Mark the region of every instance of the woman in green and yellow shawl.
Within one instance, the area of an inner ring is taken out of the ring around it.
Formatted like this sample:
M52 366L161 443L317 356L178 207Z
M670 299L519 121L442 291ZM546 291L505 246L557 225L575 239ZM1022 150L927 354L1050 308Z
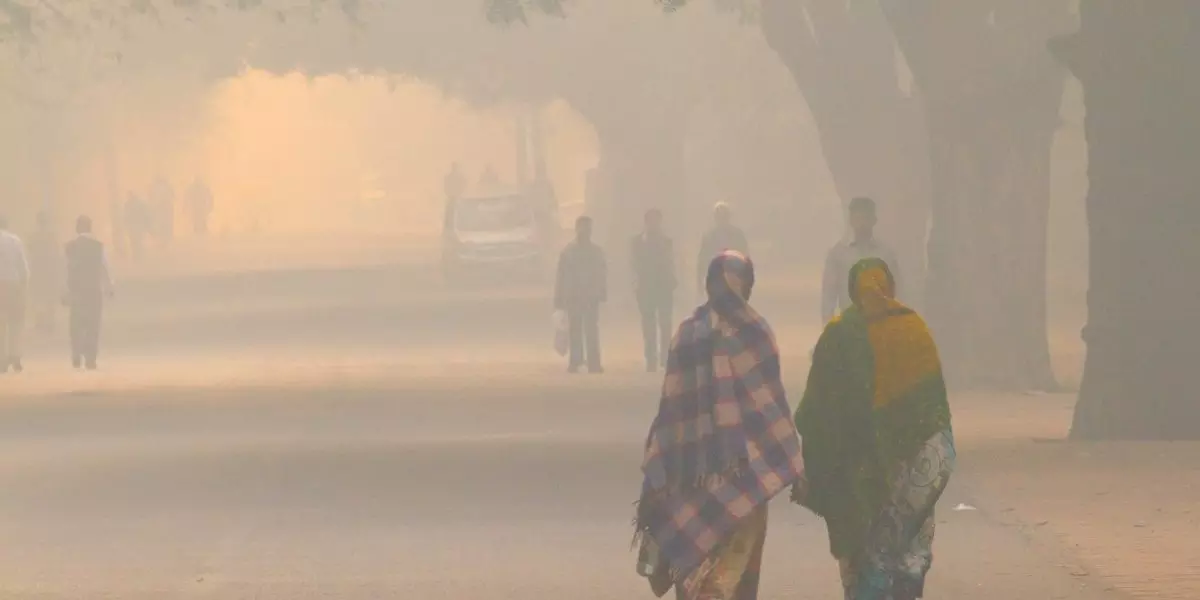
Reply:
M866 259L853 266L849 279L852 306L828 325L815 348L807 388L795 417L802 440L807 479L794 489L793 499L826 519L832 554L839 561L846 600L912 600L923 597L925 576L931 566L935 505L947 485L956 460L947 395L936 346L922 317L894 299L894 279L887 265L880 259Z

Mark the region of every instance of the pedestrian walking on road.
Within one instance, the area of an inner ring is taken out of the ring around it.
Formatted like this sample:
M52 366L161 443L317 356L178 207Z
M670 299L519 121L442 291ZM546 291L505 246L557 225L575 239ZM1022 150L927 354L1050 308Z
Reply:
M722 202L717 204L713 210L713 227L706 232L702 238L696 264L696 284L699 291L704 292L708 265L717 256L727 250L732 250L750 257L749 245L746 235L741 228L734 224L732 208L727 204Z
M652 590L660 596L673 586L679 600L754 600L757 595L769 500L803 477L802 453L781 380L779 354L771 328L748 303L755 278L752 262L739 252L726 251L711 261L706 280L708 302L680 325L671 349L659 409L647 439L643 468L644 481L636 519L636 535L641 544L639 572L650 579Z
M0 374L11 369L19 373L23 368L21 357L21 344L25 322L26 301L30 272L25 247L21 239L8 230L8 223L4 217L0 217Z
M845 600L913 600L923 597L925 577L931 565L935 506L950 479L956 459L947 395L936 345L923 319L894 298L894 280L887 264L879 259L865 259L854 265L848 276L851 306L827 326L815 349L806 391L796 414L796 424L803 441L807 480L793 489L793 499L825 519L833 556L839 561Z
M89 370L96 370L99 351L100 334L104 300L113 294L113 284L104 245L93 237L91 218L81 215L76 222L77 237L66 245L67 277L67 289L64 300L70 312L69 323L72 358L72 363L75 368L85 367Z
M644 231L633 238L631 252L632 271L634 275L634 288L641 319L646 367L647 371L653 372L665 364L673 330L673 311L674 295L677 283L673 242L663 231L661 210L651 209L645 215Z
M603 373L600 348L599 315L600 306L607 300L607 263L603 250L592 241L593 224L591 217L583 216L576 220L576 239L563 250L558 263L555 287L554 305L556 310L564 311L568 317L569 339L569 371L575 373L586 364L590 373Z

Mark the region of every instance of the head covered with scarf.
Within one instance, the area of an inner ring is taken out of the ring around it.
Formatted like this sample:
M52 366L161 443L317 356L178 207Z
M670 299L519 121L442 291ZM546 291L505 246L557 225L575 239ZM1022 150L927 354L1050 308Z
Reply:
M939 357L930 329L917 313L894 298L894 277L885 261L873 257L854 264L849 277L849 292L853 305L828 325L815 348L807 386L794 420L802 436L808 488L803 503L828 521L833 553L839 557L854 551L883 500L886 473L897 464L914 456L927 439L950 427L950 411Z
M651 536L668 560L678 582L688 577L730 534L741 520L797 479L803 470L800 448L781 380L779 356L773 332L748 302L754 282L754 264L740 252L726 251L712 260L705 280L709 301L682 323L672 344L658 412L648 436L643 466L644 480L637 521L637 534Z
M707 307L723 319L734 324L746 324L755 330L766 328L755 328L754 324L762 321L748 304L755 281L755 270L751 260L739 252L732 250L727 250L716 256L710 263L706 279Z
M895 298L895 278L889 266L882 259L864 259L853 265L848 278L849 296L854 306L868 319L877 318L890 311L903 311L904 307Z

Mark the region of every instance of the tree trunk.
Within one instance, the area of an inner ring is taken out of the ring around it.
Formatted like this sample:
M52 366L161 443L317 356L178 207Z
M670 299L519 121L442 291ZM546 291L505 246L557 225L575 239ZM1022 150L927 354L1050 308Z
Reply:
M1056 388L1046 336L1046 244L1050 190L1050 153L1061 107L1065 73L1044 47L1048 38L1070 21L1069 1L1055 0L929 0L913 3L885 4L890 22L921 91L931 139L932 205L928 252L928 315L941 349L949 382L957 387L1006 390L1047 390Z
M664 229L676 240L675 245L679 252L691 247L688 236L690 229L683 220L688 217L686 194L684 147L685 122L683 118L648 119L644 108L639 116L635 110L625 114L640 117L635 120L605 117L620 115L590 115L599 141L600 158L591 192L598 192L587 199L587 213L595 220L595 240L605 248L609 265L610 298L630 298L630 279L628 271L630 239L643 228L644 213L651 208L660 209L664 215ZM679 274L687 273L688 264L679 264ZM677 258L686 259L688 254L682 254Z
M1056 387L1049 354L1046 321L1046 244L1050 187L1049 164L1057 109L1048 104L1040 121L997 105L980 107L981 114L957 115L948 110L929 111L933 183L932 225L929 239L928 316L936 333L950 384L973 389L1046 390Z
M1200 439L1200 398L1195 390L1196 343L1200 338L1200 321L1186 313L1200 300L1200 234L1200 170L1195 163L1200 145L1200 72L1194 60L1200 55L1200 5L1192 0L1157 0L1151 3L1122 0L1084 0L1081 6L1082 26L1078 34L1056 40L1052 47L1083 83L1087 113L1085 126L1089 147L1089 192L1087 202L1090 248L1089 318L1084 335L1088 350L1081 390L1071 434L1074 439Z
M909 293L906 301L920 306L925 270L925 246L929 215L929 168L926 133L920 103L901 88L895 41L881 13L857 10L846 3L826 0L762 0L763 35L790 71L805 97L816 124L825 158L843 203L858 195L875 198L880 209L880 237L897 251Z
M663 211L668 232L677 237L689 232L683 221L688 215L687 206L684 142L686 127L684 115L668 115L658 118L606 118L602 116L592 118L600 145L600 171L606 183L604 187L607 198L595 208L597 231L611 252L623 252L629 239L641 229L645 210L657 208ZM681 247L687 246L680 240Z

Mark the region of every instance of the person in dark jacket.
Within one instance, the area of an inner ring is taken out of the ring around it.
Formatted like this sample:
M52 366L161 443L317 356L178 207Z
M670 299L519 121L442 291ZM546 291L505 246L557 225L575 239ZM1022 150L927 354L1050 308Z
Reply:
M645 214L644 231L633 238L631 248L631 258L635 292L641 318L647 372L655 372L660 366L664 366L672 336L674 291L677 286L673 242L663 231L662 224L663 216L659 209L651 209Z
M91 371L97 367L100 329L104 298L113 294L113 286L104 245L92 236L92 220L86 216L80 216L76 223L77 237L66 244L67 291L64 299L69 311L69 325L72 353L72 364L77 368L84 366Z
M697 290L703 292L705 288L705 282L708 266L712 259L727 250L733 250L749 257L749 247L746 236L742 229L733 223L732 209L726 203L718 203L714 209L714 227L703 235L696 264L696 282Z
M592 241L593 223L591 217L583 216L576 220L576 239L562 251L558 264L554 300L555 309L563 311L567 314L569 326L569 372L576 373L585 363L591 373L602 373L599 334L599 308L607 299L607 267L605 255L602 249Z

